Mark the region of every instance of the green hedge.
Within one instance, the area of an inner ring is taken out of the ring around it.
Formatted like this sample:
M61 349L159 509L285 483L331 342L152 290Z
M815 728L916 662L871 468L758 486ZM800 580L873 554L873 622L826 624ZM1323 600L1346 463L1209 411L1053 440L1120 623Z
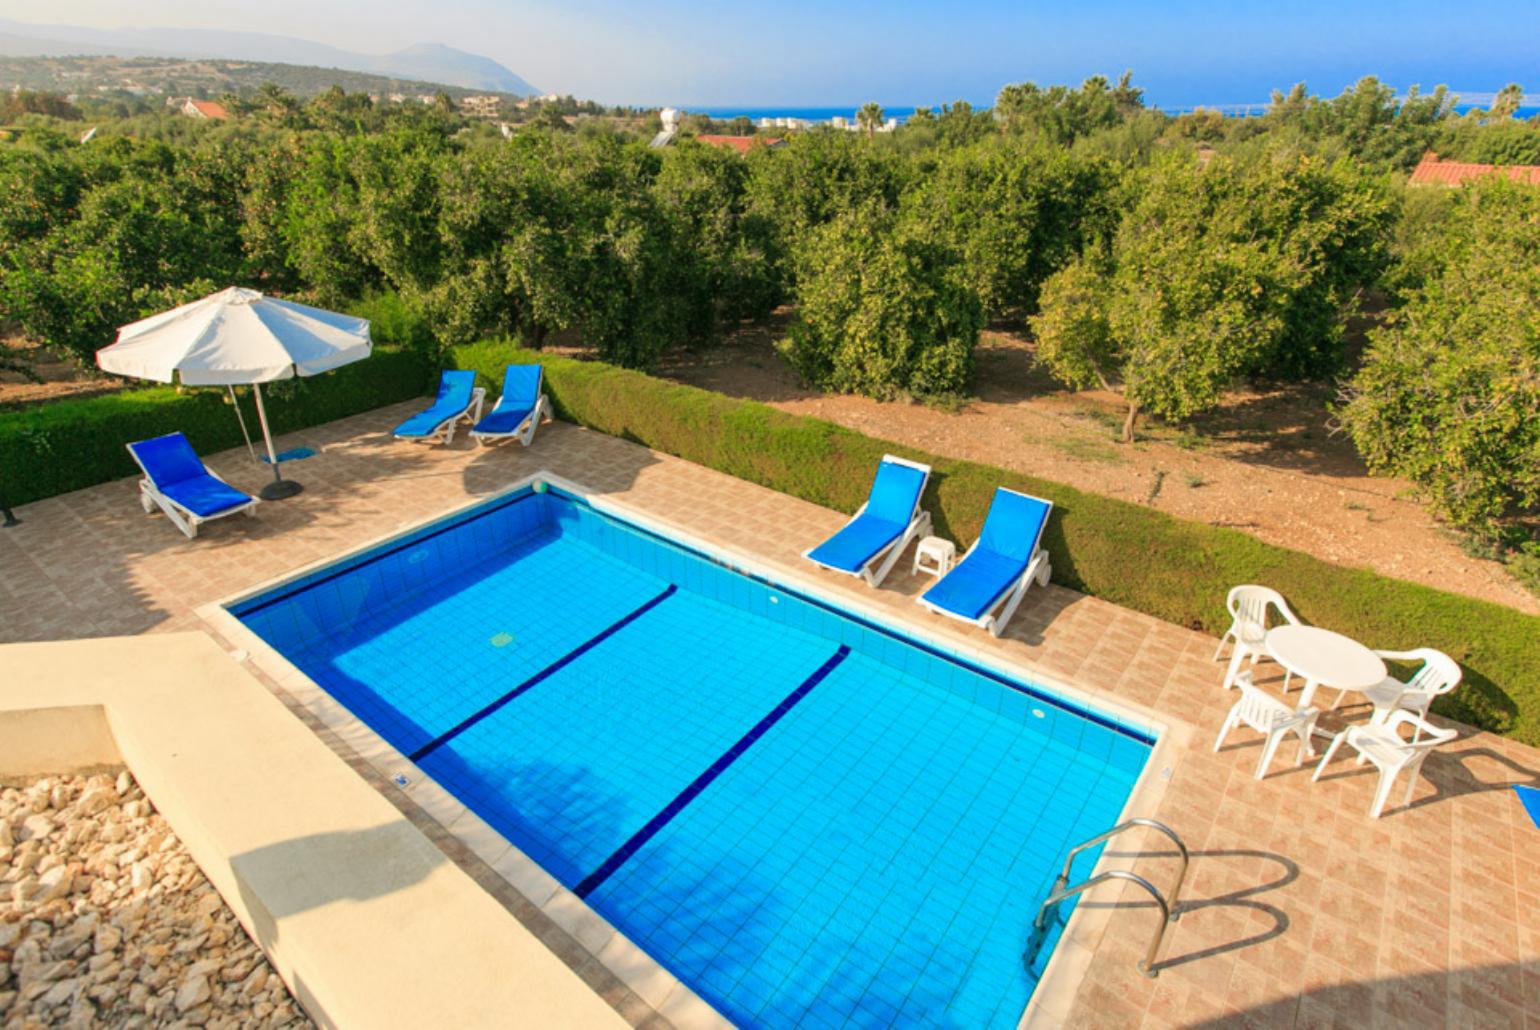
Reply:
M0 491L14 506L130 475L137 470L124 444L180 429L200 453L216 452L243 444L240 426L223 387L179 391L169 385L65 401L0 413ZM377 349L369 359L317 377L290 380L264 388L265 405L275 434L301 429L421 395L431 383L433 372L429 359L417 351ZM259 431L249 394L242 398L242 409L254 437Z
M561 417L831 508L851 512L863 501L880 455L889 452L931 463L935 471L925 500L940 533L966 544L976 536L995 485L1011 486L1053 500L1056 512L1045 535L1057 583L1166 620L1217 635L1229 625L1223 601L1232 585L1260 581L1280 590L1303 618L1388 650L1432 645L1451 654L1465 667L1465 683L1435 707L1442 714L1540 746L1540 619L1513 609L1326 562L1257 540L1235 530L1177 519L1150 508L1083 492L1070 486L979 464L942 458L823 422L602 364L549 357L496 341L459 348L452 353L459 367L475 369L495 397L507 362L543 362L548 391Z

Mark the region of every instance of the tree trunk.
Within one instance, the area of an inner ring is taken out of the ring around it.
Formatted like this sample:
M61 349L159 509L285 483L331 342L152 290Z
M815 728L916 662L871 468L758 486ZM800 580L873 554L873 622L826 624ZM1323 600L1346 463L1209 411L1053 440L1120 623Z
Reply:
M1122 429L1121 441L1125 443L1130 443L1134 441L1134 431L1136 419L1139 412L1139 404L1135 401L1129 400L1126 414Z

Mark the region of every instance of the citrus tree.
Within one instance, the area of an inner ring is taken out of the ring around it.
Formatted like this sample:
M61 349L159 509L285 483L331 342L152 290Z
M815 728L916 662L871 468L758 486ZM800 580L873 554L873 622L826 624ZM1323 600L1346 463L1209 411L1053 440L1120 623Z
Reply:
M933 240L921 225L870 202L808 233L797 250L797 318L784 345L784 354L806 379L822 388L883 398L901 396L938 397L963 391L971 375L973 354L984 319L977 295L958 281L951 270L956 256Z
M1425 275L1383 327L1372 331L1362 366L1349 385L1338 416L1373 471L1408 478L1429 498L1435 510L1455 524L1490 540L1510 535L1520 523L1540 517L1540 263L1540 189L1494 178L1455 194L1452 211L1434 250L1422 258Z
M1222 162L1205 168L1190 160L1174 159L1157 164L1143 183L1140 196L1119 227L1108 259L1086 255L1048 280L1032 326L1038 341L1038 357L1058 379L1079 389L1101 384L1119 390L1127 403L1122 439L1132 441L1139 415L1146 411L1167 419L1182 419L1218 404L1225 388L1261 361L1283 333L1287 300L1302 278L1298 264L1275 242L1256 237L1250 208L1234 167Z

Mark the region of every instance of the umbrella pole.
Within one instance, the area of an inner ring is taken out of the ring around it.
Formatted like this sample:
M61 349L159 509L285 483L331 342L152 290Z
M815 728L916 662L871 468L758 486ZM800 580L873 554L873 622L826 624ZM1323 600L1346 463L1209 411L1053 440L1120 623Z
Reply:
M259 462L246 425L243 414L240 409L238 399L233 389L233 385L228 385L227 389L233 406L237 415L249 453L253 460Z
M253 391L258 415L274 475L274 481L263 487L259 493L260 498L264 500L278 500L294 496L303 490L302 484L282 478L279 465L262 399L260 385L253 383Z

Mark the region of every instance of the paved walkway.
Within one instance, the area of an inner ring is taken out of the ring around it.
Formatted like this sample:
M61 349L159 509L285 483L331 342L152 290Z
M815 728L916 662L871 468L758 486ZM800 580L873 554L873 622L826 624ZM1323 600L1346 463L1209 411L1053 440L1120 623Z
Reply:
M1540 751L1474 731L1430 758L1410 808L1391 807L1378 822L1367 817L1375 775L1342 759L1315 785L1286 743L1268 779L1252 780L1258 742L1242 732L1218 755L1208 749L1233 695L1220 691L1221 666L1210 661L1214 639L1057 587L1031 590L1006 639L967 638L1029 667L1154 709L1168 720L1192 725L1194 745L1173 754L1171 781L1153 815L1175 827L1194 851L1184 914L1163 946L1158 979L1146 980L1133 969L1150 933L1154 910L1108 887L1085 903L1116 907L1076 996L1070 1022L1098 1026L1158 1026L1229 1022L1262 1025L1435 1025L1540 1027L1540 831L1528 823L1508 784L1540 784ZM843 521L836 513L628 443L559 423L544 428L535 448L427 448L392 441L385 432L410 406L395 406L289 436L282 446L310 445L321 453L290 468L307 490L294 500L262 505L255 519L238 517L209 525L190 542L159 517L142 515L130 479L22 507L20 527L0 532L0 642L199 629L193 608L492 492L537 469L546 468L724 545L805 573L799 553ZM953 633L911 602L921 583L898 572L877 592L829 575L829 590L861 592L902 619ZM1173 865L1155 843L1116 846L1156 883L1168 883ZM231 451L210 462L238 486L255 490L264 478L243 451ZM1340 718L1362 719L1363 709L1344 708Z

